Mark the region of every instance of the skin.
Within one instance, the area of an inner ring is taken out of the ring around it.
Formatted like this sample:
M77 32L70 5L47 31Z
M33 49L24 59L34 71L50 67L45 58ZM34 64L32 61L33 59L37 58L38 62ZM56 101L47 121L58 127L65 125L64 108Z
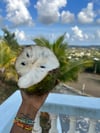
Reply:
M31 118L33 120L34 120L38 111L43 104L48 95L48 93L40 96L36 95L29 95L23 91L21 91L22 98L22 102L20 107L16 116L18 117L22 117L22 115L27 116L28 114L29 118ZM12 128L10 132L11 133L30 133L33 131L29 131L17 126L15 123L14 123Z

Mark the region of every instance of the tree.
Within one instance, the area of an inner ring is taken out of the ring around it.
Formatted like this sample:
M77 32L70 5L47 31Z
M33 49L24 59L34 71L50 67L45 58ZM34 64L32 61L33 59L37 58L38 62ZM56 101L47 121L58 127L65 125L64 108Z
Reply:
M16 55L10 48L5 41L2 40L0 43L0 50L1 48L0 53L0 67L2 71L5 78L15 77L15 72L16 74L14 67L14 63L16 59Z
M12 50L17 51L18 51L19 45L16 38L15 33L13 33L9 32L6 28L4 28L2 29L4 33L3 38L4 42L5 40L7 44Z
M45 65L46 59L50 59L47 53L45 54L45 52L43 51L42 50L44 50L49 53L49 50L45 50L46 48L45 48L46 46L48 48L51 50L50 53L53 53L51 51L53 51L54 54L56 55L57 59L59 59L57 61L59 60L59 63L60 63L60 67L57 67L55 69L51 69L51 71L49 71L49 72L44 79L41 80L40 82L37 83L35 82L36 84L28 88L25 88L23 89L24 91L26 90L26 91L28 94L31 94L32 97L32 94L37 94L37 95L41 95L51 91L54 87L59 84L59 82L65 82L70 80L75 80L77 78L78 73L81 67L83 68L83 66L84 66L89 63L88 61L77 61L76 63L74 60L68 60L67 56L68 57L68 54L66 53L68 49L67 48L68 46L66 42L64 42L65 34L56 39L56 41L53 44L48 41L48 40L45 39L45 38L36 38L36 39L34 39L34 41L36 43L36 45L38 45L38 46L30 46L24 49L20 56L17 58L17 61L16 61L16 69L20 75L20 78L19 79L21 79L20 81L22 80L25 83L24 85L26 85L26 82L28 82L29 83L29 81L28 80L32 79L33 77L32 75L36 75L34 76L34 80L38 79L38 75L40 74L40 77L42 74L41 74L42 72L46 72L44 71L44 68L47 68L47 69L45 69L46 70L49 68L47 66L45 67L44 63ZM37 70L40 70L40 68L43 68L41 73L40 73L40 71L38 71L38 75L37 75ZM44 57L43 55L45 55L46 58L42 58L42 59L44 59L44 60L41 60L41 55ZM42 98L40 96L39 97L37 96L38 99L35 100L35 102L40 100L38 100L39 98ZM28 98L33 98L28 95ZM39 61L41 60L42 63L40 64L40 62ZM31 99L31 101L34 101L33 99ZM52 66L52 64L49 65ZM39 46L41 46L40 48ZM22 83L21 81L20 83ZM22 86L21 88L23 88ZM33 95L34 97L36 97ZM40 103L42 102L40 101ZM39 69L36 69L39 68ZM26 102L28 99L27 99ZM43 131L46 132L43 130ZM33 82L33 80L32 81ZM30 101L30 99L29 100ZM33 106L32 107L33 108Z
M59 61L60 65L60 67L59 68L55 70L50 72L42 81L35 85L27 89L27 92L31 94L34 93L41 95L42 94L48 92L54 88L55 86L59 84L59 82L65 82L69 81L76 80L78 76L78 74L86 65L90 65L92 61L82 60L77 61L71 60L68 59L68 54L67 52L68 48L68 44L64 41L65 37L65 34L61 36L57 38L55 42L51 43L46 39L44 38L35 38L34 41L36 44L36 45L49 48L51 50L52 50L57 57Z
M14 33L10 33L7 29L3 29L4 33L4 35L1 39L0 44L0 67L2 71L3 69L3 73L5 76L5 78L13 77L17 77L14 75L17 75L15 70L14 65L16 58L19 53L21 49L21 48L18 43L15 37L15 34Z
M48 47L49 48L54 52L58 59L60 63L59 74L58 78L61 82L65 82L70 80L74 80L77 79L78 73L81 70L85 67L92 65L93 62L90 60L82 60L82 59L77 61L75 60L69 60L68 57L70 54L68 50L68 43L64 41L65 37L65 34L62 35L55 40L55 43L54 41L52 45L48 40L47 40L44 38L35 38L34 41L36 44L36 45Z

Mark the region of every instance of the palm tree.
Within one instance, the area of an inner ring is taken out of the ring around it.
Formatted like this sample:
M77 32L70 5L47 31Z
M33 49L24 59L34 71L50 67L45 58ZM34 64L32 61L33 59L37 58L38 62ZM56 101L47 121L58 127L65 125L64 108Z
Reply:
M91 64L91 61L85 60L86 61L82 60L78 61L69 60L68 57L68 51L67 53L68 48L68 44L64 41L65 37L65 34L57 38L55 42L51 43L46 39L44 38L35 38L34 41L36 44L36 45L46 47L53 51L54 53L57 57L59 61L60 65L61 66L57 69L50 72L49 73L41 82L27 89L27 92L31 94L34 93L41 95L42 94L50 91L58 84L60 83L58 82L65 82L69 81L76 80L78 76L78 74L82 68L86 67L86 66Z
M14 77L13 75L15 75L14 64L16 58L16 54L12 51L5 41L2 40L0 43L0 50L1 48L0 55L0 67L2 71L3 69L3 74L5 77L6 78L13 76Z
M68 42L67 44L64 40L65 38L65 34L63 35L62 35L56 39L56 41L52 44L47 40L44 38L35 38L34 41L36 44L36 45L43 46L50 48L54 53L57 57L60 63L59 74L58 78L61 82L65 82L70 80L74 80L78 78L77 77L78 72L81 72L79 71L83 69L82 68L89 66L87 65L92 65L93 62L90 60L81 60L83 59L76 61L78 60L69 60L68 57L70 54L68 51Z
M3 38L4 41L6 41L7 45L13 50L18 52L19 45L16 38L15 33L13 33L9 32L6 28L4 28L2 29L4 33Z
M78 73L79 73L81 69L79 68L84 68L87 64L91 64L90 63L89 61L79 61L69 60L68 57L69 54L67 52L68 48L68 44L64 41L65 37L65 34L56 39L57 40L53 43L50 43L47 39L43 38L35 38L34 41L38 46L45 47L49 48L56 56L59 61L60 65L60 67L49 72L47 76L41 81L39 83L32 86L23 90L25 91L29 94L34 94L41 95L45 93L50 92L54 87L60 83L58 82L66 82L70 80L70 81L75 80L77 79ZM29 63L26 62L26 59L29 59L29 61L31 56L32 58L32 53L30 53L29 49L23 54L22 52L22 56L20 56L22 60L19 61L20 67L21 65L22 64L25 68L25 65ZM42 129L44 125L42 123ZM23 63L23 59L24 57L24 61ZM32 47L29 48L32 49ZM38 78L37 75L36 78ZM43 132L45 132L44 129ZM21 75L21 70L20 73ZM31 64L32 66L32 63ZM20 68L19 69L20 71ZM26 71L26 68L25 69ZM28 71L27 72L28 74ZM47 133L47 130L46 131Z
M18 44L17 39L16 41L15 35L14 33L10 33L7 29L3 29L4 33L4 35L1 39L0 44L0 68L5 71L4 72L3 74L5 75L5 78L13 77L17 77L14 75L17 75L15 70L14 65L16 58L19 53L21 49L21 48Z

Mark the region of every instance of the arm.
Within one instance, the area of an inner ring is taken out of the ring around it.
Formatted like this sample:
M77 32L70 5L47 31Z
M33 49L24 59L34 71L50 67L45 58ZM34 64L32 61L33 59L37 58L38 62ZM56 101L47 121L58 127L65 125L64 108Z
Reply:
M40 108L44 102L46 98L48 95L49 94L45 94L41 96L33 95L29 95L22 91L21 93L22 95L22 103L16 116L16 117L20 118L24 117L25 118L26 117L27 119L27 117L32 120L34 121L35 117L37 113L37 112ZM32 130L28 131L28 130L22 128L15 123L14 123L10 133L31 133Z

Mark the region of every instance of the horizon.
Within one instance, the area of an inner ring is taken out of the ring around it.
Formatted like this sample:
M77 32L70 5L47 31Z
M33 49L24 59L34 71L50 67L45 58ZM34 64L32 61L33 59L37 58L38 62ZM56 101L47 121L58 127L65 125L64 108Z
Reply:
M18 41L20 45L26 44L30 44L35 43L31 40L34 38L42 36L51 41L55 40L56 38L65 33L66 33L65 39L68 43L69 45L82 46L86 46L93 45L100 46L100 1L98 0L81 0L83 1L77 0L27 0L18 0L20 1L12 0L4 0L0 1L0 36L4 35L3 34L2 28L7 28L10 32L14 32Z

